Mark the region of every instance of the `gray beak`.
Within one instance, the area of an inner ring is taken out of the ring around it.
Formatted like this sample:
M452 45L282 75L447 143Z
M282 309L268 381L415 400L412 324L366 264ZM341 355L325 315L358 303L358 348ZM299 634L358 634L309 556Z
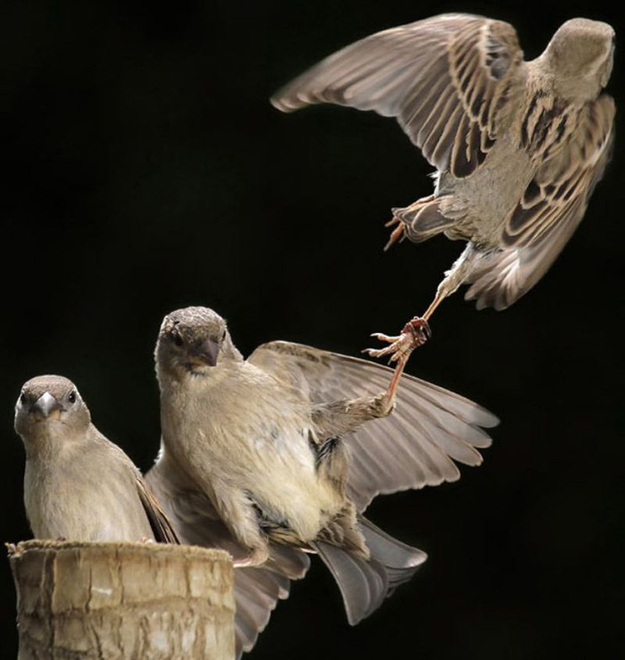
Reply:
M219 353L220 352L221 344L210 339L208 339L193 347L190 352L191 357L197 359L203 363L212 367L216 366Z
M61 404L51 395L46 391L33 405L30 412L38 413L45 418L58 418L62 408Z

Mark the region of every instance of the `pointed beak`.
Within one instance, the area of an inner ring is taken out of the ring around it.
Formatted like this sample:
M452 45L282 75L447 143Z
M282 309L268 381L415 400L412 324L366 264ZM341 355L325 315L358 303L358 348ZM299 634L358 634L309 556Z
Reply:
M47 391L32 405L31 412L32 412L46 419L50 419L55 420L59 419L62 408L61 404L51 395Z
M221 343L208 339L194 346L190 351L190 356L192 360L212 367L216 366L221 346Z

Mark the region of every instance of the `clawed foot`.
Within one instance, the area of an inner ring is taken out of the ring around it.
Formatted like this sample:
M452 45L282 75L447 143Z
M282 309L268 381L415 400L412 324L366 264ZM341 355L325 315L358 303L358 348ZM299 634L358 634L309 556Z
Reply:
M394 363L400 360L406 360L412 351L416 348L424 344L431 336L431 331L427 321L419 317L415 317L405 325L400 336L391 336L381 333L374 333L371 335L381 341L389 343L389 346L379 349L368 348L363 351L373 358L380 358L390 355L389 363Z
M405 227L404 223L400 221L397 217L393 217L390 221L385 224L386 228L392 226L396 224L398 225L391 233L390 237L387 243L384 248L384 251L386 251L394 244L399 241L400 243L405 237L405 232L404 234Z
M246 557L242 559L237 559L233 561L233 566L236 568L248 568L263 565L269 558L269 549L265 546L261 546L256 548Z

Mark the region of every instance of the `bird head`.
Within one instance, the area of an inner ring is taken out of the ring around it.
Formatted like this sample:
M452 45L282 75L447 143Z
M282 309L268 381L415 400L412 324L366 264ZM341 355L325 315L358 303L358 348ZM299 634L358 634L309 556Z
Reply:
M557 89L563 96L583 100L590 100L597 97L603 87L607 85L612 71L615 42L615 31L609 24L582 18L576 18L565 22L555 33L543 55L550 61L554 75L554 83Z
M63 377L54 375L46 375L33 378L25 383L18 398L15 408L15 429L27 445L42 438L48 438L62 440L75 436L83 436L90 424L90 414L77 389L71 381Z
M155 354L158 369L165 368L179 375L186 374L197 376L206 376L213 370L234 361L241 361L241 355L232 343L225 320L218 314L209 308L196 306L177 310L165 316L160 329Z

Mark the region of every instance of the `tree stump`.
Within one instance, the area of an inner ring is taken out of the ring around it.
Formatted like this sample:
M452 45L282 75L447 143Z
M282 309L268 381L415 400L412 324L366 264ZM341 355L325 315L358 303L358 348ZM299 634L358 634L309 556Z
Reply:
M147 543L84 543L32 540L9 547L9 558L17 590L17 617L19 633L19 660L173 660L232 660L234 656L234 620L233 575L230 555L223 551L184 546Z

